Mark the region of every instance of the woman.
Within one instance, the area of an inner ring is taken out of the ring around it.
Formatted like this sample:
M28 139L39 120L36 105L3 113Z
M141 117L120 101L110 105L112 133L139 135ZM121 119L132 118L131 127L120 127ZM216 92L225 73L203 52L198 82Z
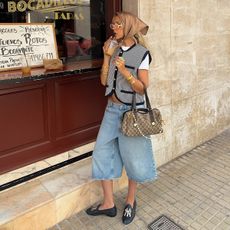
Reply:
M136 100L139 107L144 107L144 87L148 87L149 83L148 71L151 58L149 51L144 46L140 44L140 34L147 34L148 26L137 17L129 13L122 12L116 14L113 18L110 26L114 33L114 38L119 42L119 46L111 56L106 54L112 37L106 41L103 48L104 58L101 75L101 82L106 88L106 95L108 98L108 102L98 136L93 154L93 179L101 180L104 197L103 203L96 207L92 207L86 210L87 214L95 216L100 215L106 215L112 217L116 216L117 212L113 197L113 179L121 177L123 165L124 166L129 180L128 185L128 192L125 206L122 218L123 223L127 224L131 223L135 216L137 202L135 198L137 183L141 183L152 180L156 178L156 168L152 153L151 140L143 137L129 137L125 136L120 132L121 120L122 116L125 111L129 110L132 102L132 97L134 90L136 93Z

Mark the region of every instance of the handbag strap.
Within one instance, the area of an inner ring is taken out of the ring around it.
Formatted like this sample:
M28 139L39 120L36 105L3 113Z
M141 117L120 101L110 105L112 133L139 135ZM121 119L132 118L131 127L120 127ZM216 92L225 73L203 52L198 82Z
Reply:
M146 106L148 110L151 122L154 123L154 122L156 119L155 120L153 112L152 110L150 101L148 95L146 87L144 85L144 91L146 103ZM131 110L135 111L133 112L137 111L136 104L136 93L134 90L132 100Z
M149 98L147 92L147 90L144 86L144 92L146 104L146 106L149 111L152 110ZM134 90L132 98L132 103L131 108L132 110L136 110L136 93Z
M132 101L131 110L135 110L136 112L136 93L137 92L133 91Z
M144 91L146 102L146 106L150 112L152 110L149 98L147 93L147 89L145 88L144 87Z

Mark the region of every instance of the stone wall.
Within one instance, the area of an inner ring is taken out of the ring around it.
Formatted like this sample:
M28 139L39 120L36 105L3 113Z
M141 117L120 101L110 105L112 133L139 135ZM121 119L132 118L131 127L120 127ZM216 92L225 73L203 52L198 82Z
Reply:
M163 135L153 137L156 161L158 166L163 164L173 159L198 145L215 136L222 131L229 127L230 123L230 0L123 0L123 10L130 11L137 15L150 26L149 32L146 38L148 45L153 57L153 62L150 73L151 85L149 89L149 94L153 105L161 109L165 123Z

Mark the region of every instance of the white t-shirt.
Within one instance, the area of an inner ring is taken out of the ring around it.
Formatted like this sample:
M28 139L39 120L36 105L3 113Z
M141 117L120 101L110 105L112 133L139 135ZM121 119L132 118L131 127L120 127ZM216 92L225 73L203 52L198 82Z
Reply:
M149 55L150 54L146 55L145 59L143 60L138 69L142 69L149 70ZM131 47L123 46L121 46L122 50L126 51L127 50Z

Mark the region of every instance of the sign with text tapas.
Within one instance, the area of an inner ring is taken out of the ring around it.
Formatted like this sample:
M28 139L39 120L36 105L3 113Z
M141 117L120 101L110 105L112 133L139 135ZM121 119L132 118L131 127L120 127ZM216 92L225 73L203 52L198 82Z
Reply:
M20 60L24 56L30 56L31 64L32 67L37 66L43 66L43 59L54 59L58 58L56 39L53 24L43 23L30 23L32 24L24 23L0 23L0 71L4 71L9 69L13 69L20 68L22 64Z
M54 14L54 19L57 20L61 19L64 20L71 20L69 19L78 20L84 20L84 16L82 11L82 7L87 6L87 8L90 4L90 0L26 0L28 1L22 0L10 0L12 1L7 1L7 10L9 13L22 12L29 11L31 12L36 11L40 13L44 13L45 14L51 12ZM73 12L66 12L66 10L70 10Z

